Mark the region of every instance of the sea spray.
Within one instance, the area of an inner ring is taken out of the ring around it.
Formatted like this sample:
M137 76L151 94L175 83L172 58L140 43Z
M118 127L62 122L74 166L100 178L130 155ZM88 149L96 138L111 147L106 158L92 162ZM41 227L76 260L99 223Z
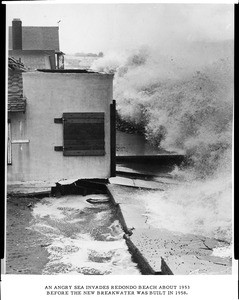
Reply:
M169 50L168 54L153 51L144 48L131 53L122 60L118 59L116 64L106 67L107 59L96 61L92 67L97 70L110 70L115 73L114 88L114 97L117 103L117 110L121 118L134 125L143 125L146 138L154 145L167 150L185 152L187 159L187 164L177 169L171 174L180 181L180 186L171 186L164 192L153 192L147 193L139 199L144 200L149 223L156 227L187 233L201 234L231 242L231 225L232 213L231 209L232 195L231 168L232 160L233 83L233 43L228 41L215 43L197 43L187 50L178 55Z
M153 227L165 229L186 234L193 234L202 235L207 237L219 239L229 243L231 242L231 231L232 226L231 217L231 183L230 178L222 178L213 179L205 181L199 181L199 180L170 187L162 192L146 192L140 195L139 200L144 203L146 212L145 213L148 217L147 223Z
M183 66L175 59L171 61L170 57L159 55L155 58L149 55L149 50L142 49L133 54L129 54L128 59L118 60L114 67L110 66L111 70L115 72L114 97L117 101L117 110L121 118L135 125L144 126L146 138L153 144L168 150L178 151L182 150L186 153L188 160L196 173L202 177L215 173L215 169L221 165L221 158L228 160L226 166L230 166L233 101L233 67L230 53L223 58L215 58L213 62L197 69L197 65L189 66L185 61ZM108 63L105 57L103 62L97 61L93 67L101 70L109 68L102 63Z

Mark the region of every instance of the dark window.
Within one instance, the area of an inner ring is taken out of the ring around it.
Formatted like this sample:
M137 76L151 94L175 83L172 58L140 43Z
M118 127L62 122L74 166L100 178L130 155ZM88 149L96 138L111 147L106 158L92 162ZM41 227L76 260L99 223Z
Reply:
M105 155L105 147L104 120L104 113L63 113L63 141L64 139L63 148L63 156L100 156Z

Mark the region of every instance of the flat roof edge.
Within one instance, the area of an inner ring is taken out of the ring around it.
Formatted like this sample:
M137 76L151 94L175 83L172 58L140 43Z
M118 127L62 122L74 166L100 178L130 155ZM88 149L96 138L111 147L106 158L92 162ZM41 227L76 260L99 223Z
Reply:
M112 76L113 78L114 74L112 73L98 72L88 69L38 69L34 72L50 73L59 74L82 74L103 75Z

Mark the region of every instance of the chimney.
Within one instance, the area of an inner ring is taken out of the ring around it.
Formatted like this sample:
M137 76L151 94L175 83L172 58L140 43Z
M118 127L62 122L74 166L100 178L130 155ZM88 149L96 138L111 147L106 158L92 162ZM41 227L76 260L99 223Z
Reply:
M12 24L12 49L15 50L22 50L22 23L20 19L13 19Z

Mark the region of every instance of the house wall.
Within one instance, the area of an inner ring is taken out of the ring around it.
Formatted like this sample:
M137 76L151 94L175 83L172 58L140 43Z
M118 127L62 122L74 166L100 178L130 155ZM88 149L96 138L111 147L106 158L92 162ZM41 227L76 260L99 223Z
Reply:
M112 101L112 87L113 75L106 74L86 73L58 73L28 72L23 74L23 79L24 93L27 98L27 106L26 113L16 113L10 115L12 130L12 139L30 139L29 144L12 144L12 165L8 166L8 181L31 181L36 180L57 181L61 179L88 178L108 178L110 175L110 104ZM75 156L71 157L63 156L63 152L54 151L54 146L63 146L63 124L54 124L54 118L61 118L63 112L105 112L105 156Z
M21 62L29 69L33 70L38 69L54 69L56 68L54 51L37 51L17 50L10 50L8 55L12 56L17 59L21 58Z

